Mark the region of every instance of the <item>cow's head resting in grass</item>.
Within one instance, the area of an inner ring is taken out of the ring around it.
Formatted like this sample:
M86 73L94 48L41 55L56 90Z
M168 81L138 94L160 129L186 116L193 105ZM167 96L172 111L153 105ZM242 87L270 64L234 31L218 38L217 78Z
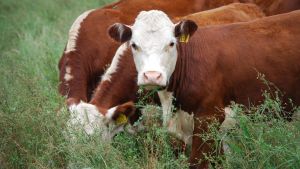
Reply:
M116 106L107 110L103 109L104 110L99 110L96 106L85 102L82 102L77 105L73 105L69 107L71 115L71 117L68 123L69 129L73 130L74 129L82 128L88 135L92 135L96 132L102 133L102 139L106 141L110 141L114 136L120 132L124 131L124 129L131 133L137 132L137 129L130 124L137 120L134 116L135 116L135 108L133 102L128 102L121 105Z
M117 23L111 26L108 31L111 38L119 42L127 42L131 47L137 71L138 71L138 85L153 86L166 86L175 68L177 57L177 46L179 39L186 41L197 29L197 25L192 20L183 20L176 24L174 24L164 12L156 10L152 10L150 11L142 11L137 17L134 24L130 26L119 23Z

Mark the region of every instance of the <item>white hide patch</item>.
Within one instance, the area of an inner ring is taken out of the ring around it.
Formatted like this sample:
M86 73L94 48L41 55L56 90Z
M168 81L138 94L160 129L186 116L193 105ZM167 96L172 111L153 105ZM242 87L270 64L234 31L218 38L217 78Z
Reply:
M67 66L69 67L66 67L66 72L64 78L66 81L69 81L74 78L73 77L71 74L71 67Z
M226 136L226 133L231 129L233 129L237 122L235 119L235 115L236 115L234 111L232 111L232 109L228 107L225 107L224 111L225 115L225 119L221 125L219 130L222 132L223 132L224 136L222 143L223 143L223 150L225 154L227 154L231 153L231 151L229 145L227 144L229 140L228 136Z
M121 45L117 50L115 56L114 56L111 64L102 77L102 80L100 81L106 81L106 80L110 81L111 79L111 75L116 72L119 62L120 57L122 56L127 48L127 43L125 43Z
M68 53L75 50L76 48L76 42L79 32L81 25L81 24L86 17L93 11L96 9L91 9L93 10L89 10L81 14L74 22L71 27L69 31L69 37L66 48L65 53Z
M225 118L223 122L220 127L220 131L224 131L232 129L236 124L237 123L235 119L235 114L234 110L233 112L231 108L227 107L226 106L224 110L225 116Z
M110 108L105 115L106 118L111 119L112 119L113 116L115 111L116 111L117 107L118 106L111 108Z
M173 135L177 138L185 142L185 144L190 145L192 144L192 139L194 127L194 123L193 114L188 114L188 113L181 110L180 110L176 112L173 118L169 121L168 128L169 133Z
M161 90L163 91L158 91L158 95L161 103L163 114L163 125L165 128L168 124L172 116L172 104L173 94L172 92L168 92L165 90Z
M70 118L68 122L68 126L71 128L75 127L79 127L82 126L82 127L87 134L90 135L94 134L95 130L98 130L106 128L106 127L103 123L104 117L98 110L94 105L86 103L81 101L78 105L72 105L69 107L70 113Z

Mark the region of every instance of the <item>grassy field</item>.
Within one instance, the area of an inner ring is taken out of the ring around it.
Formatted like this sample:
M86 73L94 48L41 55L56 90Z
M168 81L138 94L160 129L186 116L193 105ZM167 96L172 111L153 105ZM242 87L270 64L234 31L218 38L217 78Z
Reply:
M86 167L114 169L135 168L147 169L156 168L187 168L187 156L181 152L177 158L174 154L166 130L153 125L148 131L132 136L124 133L116 137L112 144L101 142L98 135L88 137L84 133L78 132L76 141L66 140L63 133L69 115L64 106L64 99L57 94L58 74L57 64L66 43L69 28L76 17L86 10L99 7L108 2L99 0L64 0L40 1L24 0L18 1L14 0L0 0L0 7L0 141L0 168L82 168ZM261 112L282 112L282 106L279 99L266 94L266 101L258 107L246 108L237 104L232 106L238 115L237 120L240 124L226 135L231 149L230 154L207 158L218 167L229 168L291 168L296 169L300 168L300 122L287 123L281 118L271 118L267 115L260 115ZM202 137L215 139L218 145L224 138L224 134L220 133L212 125L211 134ZM240 113L247 111L258 112L251 116L246 116Z

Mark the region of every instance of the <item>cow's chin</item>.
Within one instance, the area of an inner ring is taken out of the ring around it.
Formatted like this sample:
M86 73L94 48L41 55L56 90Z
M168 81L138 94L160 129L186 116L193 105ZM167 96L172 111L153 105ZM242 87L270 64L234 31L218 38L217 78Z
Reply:
M166 85L156 84L140 84L139 86L143 87L145 90L161 90L166 88Z
M165 86L153 85L149 84L147 85L143 85L146 90L159 90L159 89L164 87Z

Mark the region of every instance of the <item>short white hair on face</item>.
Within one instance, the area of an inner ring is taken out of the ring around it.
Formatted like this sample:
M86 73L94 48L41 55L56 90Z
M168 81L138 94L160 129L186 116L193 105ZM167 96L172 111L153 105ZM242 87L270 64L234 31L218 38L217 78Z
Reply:
M140 12L136 19L134 24L132 27L133 30L136 27L143 27L143 31L144 30L147 32L153 32L158 31L163 28L167 26L168 26L172 28L174 24L172 22L170 19L164 12L156 10L153 10L149 11L144 11Z

